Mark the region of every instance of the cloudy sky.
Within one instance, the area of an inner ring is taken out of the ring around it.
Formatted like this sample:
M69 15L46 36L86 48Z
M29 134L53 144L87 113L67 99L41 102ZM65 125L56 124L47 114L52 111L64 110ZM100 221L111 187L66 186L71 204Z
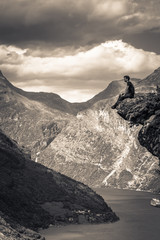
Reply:
M85 101L106 88L109 83L113 80L122 79L123 75L129 75L133 77L143 78L160 66L160 0L72 0L5 0L0 0L0 68L9 81L18 87L28 91L44 91L57 93L63 98L71 102Z

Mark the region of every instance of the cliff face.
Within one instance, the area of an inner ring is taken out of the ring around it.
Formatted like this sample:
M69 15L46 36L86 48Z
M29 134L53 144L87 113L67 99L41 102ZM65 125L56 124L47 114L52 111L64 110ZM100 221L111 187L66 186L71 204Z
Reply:
M24 149L18 148L17 144L0 131L0 212L0 223L2 224L0 237L4 240L6 236L12 236L12 239L25 239L30 236L34 239L40 239L40 235L32 231L25 229L28 228L34 230L41 227L46 227L50 224L65 223L79 223L84 222L95 223L116 221L118 218L107 205L102 198L84 184L75 181L61 174L47 168L30 160L24 153Z
M50 145L49 148L43 151L42 155L39 156L39 161L48 166L62 172L71 177L93 186L102 186L122 188L148 190L156 190L159 188L158 184L154 186L153 182L158 176L157 170L158 164L158 159L148 152L146 148L141 146L138 140L138 137L141 126L136 126L130 127L130 122L122 118L116 111L111 109L114 99L109 100L104 100L97 103L90 109L82 112L77 115L77 119L70 123L56 138Z
M137 94L135 98L133 99L129 99L122 102L118 107L118 113L125 119L132 121L133 124L139 124L142 126L139 132L138 137L139 141L142 146L146 147L147 150L160 159L160 94L149 93L147 94Z

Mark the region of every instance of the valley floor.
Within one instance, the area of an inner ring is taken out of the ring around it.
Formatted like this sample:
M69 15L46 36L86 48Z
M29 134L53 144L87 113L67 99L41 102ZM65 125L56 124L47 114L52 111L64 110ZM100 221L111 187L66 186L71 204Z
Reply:
M159 226L160 218L160 208L155 208L150 206L150 202L151 198L157 196L156 194L145 192L139 192L127 190L107 189L95 189L97 193L101 195L105 200L111 208L113 208L116 213L120 218L120 221L112 224L85 225L72 225L61 227L51 227L48 229L41 231L41 234L46 237L46 240L84 240L151 240L159 240L160 230Z

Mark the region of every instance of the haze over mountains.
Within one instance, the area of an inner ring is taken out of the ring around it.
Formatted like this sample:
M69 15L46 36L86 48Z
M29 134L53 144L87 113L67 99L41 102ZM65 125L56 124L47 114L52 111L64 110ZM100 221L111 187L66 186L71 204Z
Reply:
M108 87L101 92L96 95L91 99L85 102L77 103L71 103L63 99L58 95L54 93L38 92L27 92L12 85L5 77L1 71L0 70L0 75L1 83L0 81L1 87L1 94L3 93L12 92L12 98L14 94L17 96L25 97L29 100L31 100L39 102L45 104L47 107L59 110L67 113L76 115L78 112L88 108L98 101L103 99L110 98L118 94L125 86L122 80L120 81L114 81L109 84ZM140 80L137 79L133 79L133 82L136 83ZM10 95L10 99L11 101L11 97Z
M154 181L158 178L157 172L158 166L158 155L152 155L151 151L146 148L141 146L138 140L138 135L143 123L138 126L134 125L131 129L129 122L120 116L116 111L111 109L110 107L116 99L118 94L126 87L122 80L111 82L107 88L88 101L81 103L70 103L64 100L57 95L52 93L31 93L25 92L15 87L9 83L2 74L0 76L1 92L0 96L1 100L0 108L1 107L0 117L2 130L20 144L26 146L31 153L32 159L69 176L77 180L79 180L91 186L100 186L148 190L159 190L159 183ZM155 92L157 83L160 85L160 67L149 76L144 79L134 79L132 80L135 85L136 93ZM127 100L123 102L129 103Z

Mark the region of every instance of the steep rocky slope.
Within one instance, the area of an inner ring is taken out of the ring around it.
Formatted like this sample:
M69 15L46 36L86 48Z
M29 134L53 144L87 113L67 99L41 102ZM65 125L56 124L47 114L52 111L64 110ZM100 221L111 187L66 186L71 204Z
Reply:
M107 97L110 92L110 88L105 90L94 98L89 101L85 103L67 103L57 95L53 93L36 93L26 92L22 90L17 88L10 83L0 71L0 126L6 134L17 141L20 145L24 145L30 153L32 157L32 159L36 160L40 152L44 150L55 138L68 123L70 121L75 118L74 114L81 110L87 108L100 99ZM118 86L118 83L115 84ZM124 84L120 84L120 86Z
M50 108L43 104L39 102L31 100L15 91L15 87L9 83L9 82L1 73L0 76L0 126L6 134L17 141L20 145L24 145L30 151L33 158L36 159L36 154L41 150L45 149L55 137L59 134L62 129L74 116L70 114Z
M111 109L111 105L113 104L113 98L110 101L106 100L101 101L96 104L90 109L82 112L77 115L77 119L70 123L56 138L50 145L49 147L40 154L38 161L67 175L90 185L91 186L102 186L122 188L145 190L157 190L160 186L152 184L156 178L157 180L158 159L148 152L146 148L141 146L138 140L138 136L141 126L136 126L130 127L130 122L122 118L116 111Z
M42 227L46 227L50 224L65 223L78 223L87 222L91 223L110 222L118 220L117 216L112 211L107 205L102 198L89 188L83 184L75 181L69 178L32 161L28 157L28 156L24 151L24 149L18 148L17 144L0 131L0 222L1 226L0 233L0 239L40 239L40 235L32 230Z

